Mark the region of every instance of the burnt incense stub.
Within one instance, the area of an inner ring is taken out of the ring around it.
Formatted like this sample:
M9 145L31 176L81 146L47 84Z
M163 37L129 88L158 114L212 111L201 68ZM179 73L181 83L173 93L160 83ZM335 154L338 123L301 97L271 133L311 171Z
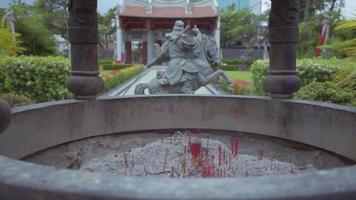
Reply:
M5 100L1 99L0 100L0 135L2 131L4 131L9 124L11 119L11 109L9 105Z
M296 72L296 49L298 42L298 29L297 24L298 2L295 0L274 0L272 3L271 12L269 20L269 26L270 58L270 65L269 72L264 82L264 89L274 98L292 98L294 93L299 90L301 81Z
M103 82L99 75L98 69L97 52L98 33L97 28L97 17L96 13L97 7L97 0L71 0L69 7L70 18L69 21L69 39L71 43L71 64L72 66L71 75L67 83L68 89L73 93L75 98L80 99L94 99L103 86Z

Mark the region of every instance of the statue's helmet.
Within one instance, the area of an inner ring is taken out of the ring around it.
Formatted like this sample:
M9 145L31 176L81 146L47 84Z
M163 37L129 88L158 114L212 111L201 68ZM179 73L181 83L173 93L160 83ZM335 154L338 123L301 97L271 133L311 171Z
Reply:
M181 20L177 20L175 23L174 28L173 26L173 31L171 32L180 32L184 30L184 22Z

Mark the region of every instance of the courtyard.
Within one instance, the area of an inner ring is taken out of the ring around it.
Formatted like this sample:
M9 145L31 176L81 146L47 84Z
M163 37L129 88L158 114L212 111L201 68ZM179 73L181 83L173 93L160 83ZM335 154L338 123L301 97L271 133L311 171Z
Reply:
M13 2L0 11L2 20L0 35L0 199L354 199L356 195L356 147L356 70L354 18L345 18L345 0L322 1L302 0L238 1L225 5L222 1L204 0L191 1L143 0L124 0L103 11L103 2L74 0L59 2L36 0L32 2Z

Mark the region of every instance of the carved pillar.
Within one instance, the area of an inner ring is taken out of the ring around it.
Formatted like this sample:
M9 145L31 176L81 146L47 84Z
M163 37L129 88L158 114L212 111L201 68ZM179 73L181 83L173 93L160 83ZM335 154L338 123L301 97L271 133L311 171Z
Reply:
M0 100L0 133L6 129L10 122L11 118L11 109L8 103L5 101L1 99Z
M128 64L132 64L132 46L131 41L127 41L129 42L125 42L126 56L126 63Z
M71 43L71 64L72 66L71 75L67 83L68 88L74 95L75 99L95 99L103 85L103 81L99 76L97 56L97 43L98 39L97 22L97 16L96 12L97 8L97 0L70 0L69 5L69 11L70 15L69 24L69 39Z
M300 84L301 82L296 72L296 49L298 41L298 31L297 22L298 4L298 0L272 0L272 4L269 22L269 31L270 53L270 67L268 75L264 82L264 89L274 98L292 98L294 93L300 88Z
M117 63L121 63L123 62L122 55L123 38L122 31L120 24L120 20L119 19L118 14L116 14L117 31L116 46L116 61Z

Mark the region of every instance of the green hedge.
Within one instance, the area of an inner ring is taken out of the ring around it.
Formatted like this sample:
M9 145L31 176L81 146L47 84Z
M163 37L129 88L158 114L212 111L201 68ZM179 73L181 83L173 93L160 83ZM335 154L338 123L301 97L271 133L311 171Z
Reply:
M38 57L23 56L19 57L0 57L0 93L14 93L18 95L24 96L36 103L70 98L70 94L66 87L65 82L68 78L70 65L67 59L60 57Z
M104 84L104 91L102 92L105 92L127 81L135 76L140 73L144 69L143 65L135 65L128 68L120 70L120 71L117 76L114 77L105 81Z
M339 60L341 59L330 59L326 60L320 59L301 59L297 61L297 71L302 81L302 86L305 86L311 83L316 82L320 82L331 81L335 75L337 73L342 70L347 69L356 69L356 64L355 60L345 59ZM258 60L252 64L251 71L252 71L254 84L256 88L256 93L259 95L265 95L262 85L263 80L264 80L268 72L269 61L264 60Z
M111 59L107 58L108 59L100 59L99 62L100 65L105 64L114 64L115 63L115 59Z
M219 69L228 71L232 71L239 70L239 66L235 65L223 65L223 64L219 66Z
M221 59L222 64L223 63L226 63L228 65L235 65L236 66L241 64L243 62L239 59L228 59L225 58Z
M105 70L119 70L127 68L132 66L132 64L102 64L102 69Z
M332 82L328 81L324 82L313 82L301 88L298 92L295 98L307 100L322 101L334 103L347 105L352 106L356 106L356 90L348 88L340 88L335 86Z

